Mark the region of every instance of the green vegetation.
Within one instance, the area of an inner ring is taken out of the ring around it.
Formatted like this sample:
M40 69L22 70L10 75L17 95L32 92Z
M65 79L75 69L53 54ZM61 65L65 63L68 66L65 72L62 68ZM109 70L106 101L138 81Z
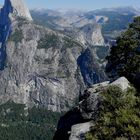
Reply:
M63 47L66 48L71 48L77 46L82 46L77 42L73 40L74 39L67 37L62 38L64 39L64 42Z
M51 35L46 34L45 36L40 39L38 43L38 48L41 49L42 48L46 49L52 47L56 48L59 47L59 43L60 41L57 35L53 34L49 34Z
M108 62L107 68L106 70L109 74L110 77L114 77L115 75L124 76L130 81L138 87L140 83L140 62L140 17L137 17L133 20L135 21L131 24L130 25L127 31L122 34L117 40L117 46L112 47L110 54L107 58Z
M111 86L103 91L100 95L102 100L101 101L99 107L98 117L95 121L94 127L92 128L91 132L86 135L87 139L88 140L136 140L140 139L140 95L138 94L139 90L137 91L133 88L129 88L127 91L123 91L118 87ZM117 45L113 47L112 48L110 54L107 58L108 62L107 71L110 75L109 76L113 78L116 76L124 76L128 78L131 83L132 83L139 89L140 79L139 81L140 69L140 17L136 17L133 23L129 26L128 30L123 33L117 40Z
M23 34L21 30L20 29L16 29L12 35L11 35L9 39L10 41L14 41L16 44L22 41L23 37Z
M79 43L68 37L63 37L62 39L60 35L60 38L59 35L51 34L46 34L45 36L41 38L38 42L38 48L40 49L42 48L47 49L52 47L53 48L58 48L62 46L62 49L75 47L76 46L81 46Z
M120 88L113 86L111 86L103 91L100 96L101 96L102 100L100 103L99 107L99 111L98 118L95 122L95 126L92 128L91 132L87 134L87 140L126 140L130 139L131 140L140 139L140 117L139 103L139 99L136 95L136 93L135 89L131 88L124 92Z
M43 108L37 108L35 107L31 109L27 110L26 110L24 105L22 104L15 104L14 102L10 102L10 101L2 105L0 105L0 140L52 140L54 134L56 129L57 122L60 117L61 114L60 113L56 113Z

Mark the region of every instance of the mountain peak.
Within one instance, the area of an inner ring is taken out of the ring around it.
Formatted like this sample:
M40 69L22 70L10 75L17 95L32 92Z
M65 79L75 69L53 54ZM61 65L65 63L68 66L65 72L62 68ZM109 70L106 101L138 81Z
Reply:
M32 18L30 14L29 10L26 6L23 0L5 0L4 7L3 7L7 12L12 13L16 16L22 17L28 20L32 20Z

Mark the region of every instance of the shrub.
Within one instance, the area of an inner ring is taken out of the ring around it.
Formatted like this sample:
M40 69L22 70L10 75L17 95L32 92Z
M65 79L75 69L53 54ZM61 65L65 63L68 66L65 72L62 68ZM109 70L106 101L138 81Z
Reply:
M58 47L59 47L59 43L60 41L57 35L51 34L53 35L48 35L46 34L45 36L40 39L38 43L38 47L39 49L43 48L46 49L51 47L55 47L53 48Z
M87 139L92 140L110 140L115 139L113 140L133 139L140 139L140 125L139 108L137 108L138 103L139 99L136 97L136 93L135 89L131 88L124 92L120 88L112 86L102 92L101 95L102 101L100 102L99 109L98 119L96 120L95 125L92 129L90 133L87 135ZM91 136L92 133L92 138Z

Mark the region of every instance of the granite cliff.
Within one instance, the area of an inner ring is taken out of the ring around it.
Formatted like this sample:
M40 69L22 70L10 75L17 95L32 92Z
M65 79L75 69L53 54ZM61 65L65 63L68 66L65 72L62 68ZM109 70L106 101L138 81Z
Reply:
M68 110L72 106L76 103L78 97L80 92L84 89L87 81L92 81L92 84L97 83L104 80L104 77L100 76L103 72L97 71L98 66L97 62L91 65L91 71L86 71L86 75L88 76L88 80L83 80L82 65L82 61L88 62L90 66L90 61L87 59L94 59L93 55L86 59L81 59L78 66L78 59L84 56L83 53L86 55L86 50L85 46L72 38L57 31L34 24L27 8L24 6L23 1L6 0L4 6L1 10L1 19L0 26L3 31L1 34L2 37L1 42L1 55L0 88L0 103L4 103L10 100L14 101L15 103L19 103L26 104L27 107L38 106L45 107L50 110L59 112ZM87 73L90 72L90 74Z
M31 21L32 19L31 15L30 14L29 10L24 3L24 1L22 0L5 0L5 3L3 9L5 12L6 13L12 13L13 16L17 16L22 17L26 19Z
M14 20L15 17L21 17L27 20L31 21L32 19L29 11L27 7L25 6L23 1L21 0L22 1L16 0L5 0L4 6L1 8L0 13L0 42L1 43L0 46L0 69L3 70L4 68L5 61L6 57L6 42L12 31L11 25L13 20Z

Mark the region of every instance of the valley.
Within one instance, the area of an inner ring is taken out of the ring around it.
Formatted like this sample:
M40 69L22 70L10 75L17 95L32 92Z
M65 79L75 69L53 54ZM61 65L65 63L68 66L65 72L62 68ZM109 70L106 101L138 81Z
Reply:
M126 68L123 63L124 68L121 72L121 75L118 71L121 62L118 60L121 54L124 49L118 50L118 55L112 51L112 46L117 46L118 39L123 33L127 32L130 23L135 22L139 25L139 20L134 21L135 17L139 15L140 11L132 7L128 7L112 8L89 11L67 11L43 9L40 10L36 9L29 10L25 5L23 0L6 0L0 11L0 95L0 140L56 140L82 140L82 138L74 139L82 133L76 131L79 126L72 126L84 123L86 128L82 134L84 138L92 135L92 130L89 130L93 123L89 127L90 121L95 121L98 117L98 103L100 103L100 93L105 92L110 92L110 86L117 86L118 88L113 87L120 93L127 93L126 89L129 88L129 80L135 86L138 81L135 75L139 75L139 71L135 64L132 63L137 71L133 74L132 72L132 80L126 72L129 68L125 71L122 71ZM139 53L136 49L136 56L135 54L137 65L139 62ZM129 57L133 54L126 51L124 57L128 54ZM135 44L137 49L139 43ZM130 62L127 62L127 68ZM132 36L133 40L136 36ZM122 40L122 44L126 44ZM112 55L109 55L111 51Z

